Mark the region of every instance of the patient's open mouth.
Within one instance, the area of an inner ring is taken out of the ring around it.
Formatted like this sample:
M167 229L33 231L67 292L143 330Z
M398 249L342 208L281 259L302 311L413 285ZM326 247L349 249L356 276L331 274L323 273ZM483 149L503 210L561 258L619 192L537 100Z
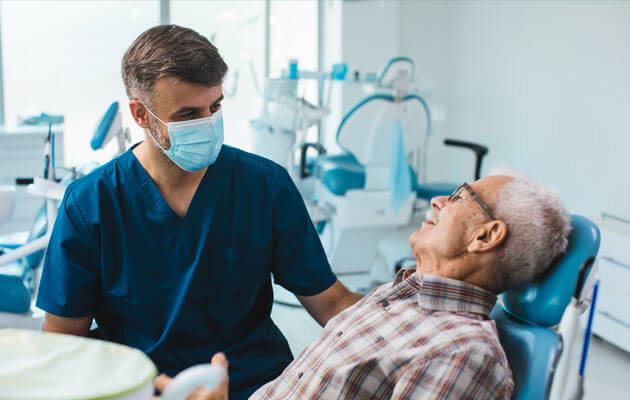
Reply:
M425 216L426 220L423 222L430 225L437 225L438 221L437 215L433 209L429 209L426 213Z

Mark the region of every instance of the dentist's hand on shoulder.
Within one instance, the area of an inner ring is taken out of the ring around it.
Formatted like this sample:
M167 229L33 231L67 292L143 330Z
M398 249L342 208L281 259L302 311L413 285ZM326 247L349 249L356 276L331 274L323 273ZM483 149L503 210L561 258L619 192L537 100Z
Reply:
M226 373L226 377L217 389L210 391L203 387L200 387L194 390L187 398L187 400L228 400L228 393L229 377ZM154 386L158 391L163 392L171 382L174 379L163 374L162 374L154 379ZM212 357L211 364L228 368L228 361L223 353L217 353ZM159 397L154 397L154 400L159 400Z

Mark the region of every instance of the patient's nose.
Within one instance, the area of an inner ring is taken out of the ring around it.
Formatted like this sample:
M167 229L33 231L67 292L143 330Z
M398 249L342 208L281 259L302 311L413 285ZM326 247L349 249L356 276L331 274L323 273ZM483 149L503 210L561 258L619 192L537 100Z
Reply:
M431 199L431 205L435 212L438 213L443 208L447 201L448 197L449 196L436 196Z

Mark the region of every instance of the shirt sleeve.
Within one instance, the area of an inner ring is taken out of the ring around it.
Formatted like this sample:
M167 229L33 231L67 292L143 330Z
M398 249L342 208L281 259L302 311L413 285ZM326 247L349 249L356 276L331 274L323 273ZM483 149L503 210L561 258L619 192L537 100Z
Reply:
M274 201L272 219L273 217L273 274L276 282L297 295L306 296L316 295L330 287L337 279L331 269L317 233L313 225L301 195L286 171L282 170L280 174L277 194Z
M409 364L407 369L398 378L391 396L392 400L429 399L435 400L440 399L510 399L512 394L512 378L509 369L498 361L492 356L483 352L471 351L463 351L441 355L428 361L421 361Z
M97 242L95 237L88 227L83 214L77 204L72 191L69 187L60 207L48 247L42 274L36 306L52 314L65 317L82 317L93 315L97 310L97 303L99 275L97 266L98 254Z

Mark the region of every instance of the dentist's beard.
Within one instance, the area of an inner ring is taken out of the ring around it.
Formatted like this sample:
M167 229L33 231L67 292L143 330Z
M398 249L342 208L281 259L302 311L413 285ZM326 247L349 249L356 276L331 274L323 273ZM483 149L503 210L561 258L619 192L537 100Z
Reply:
M149 130L149 134L153 137L154 141L153 145L161 152L163 151L157 146L155 142L163 148L168 150L170 148L170 144L169 140L162 132L159 125L160 123L152 118L148 120Z

